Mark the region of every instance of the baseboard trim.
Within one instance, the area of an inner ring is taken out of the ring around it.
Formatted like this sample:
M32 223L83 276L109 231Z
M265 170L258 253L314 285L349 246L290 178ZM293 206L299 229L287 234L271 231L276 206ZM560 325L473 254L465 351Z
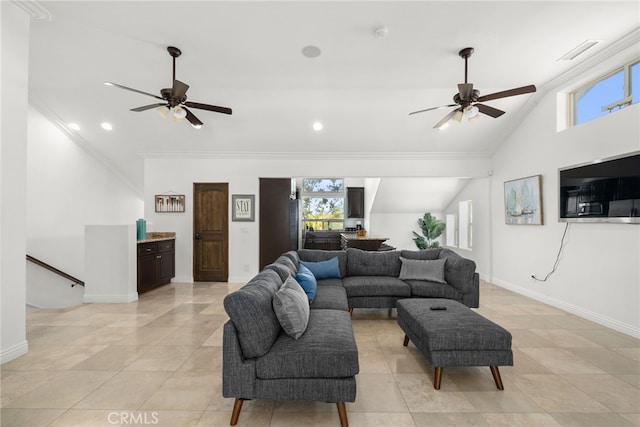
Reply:
M6 349L2 349L0 353L0 365L10 361L15 359L27 353L28 351L28 343L26 340Z
M541 302L599 324L627 335L640 339L640 328L633 325L627 324L603 315L543 294L505 281L494 277L491 283Z
M83 300L84 303L130 303L138 300L138 294L136 291L135 293L118 295L89 295L85 293Z

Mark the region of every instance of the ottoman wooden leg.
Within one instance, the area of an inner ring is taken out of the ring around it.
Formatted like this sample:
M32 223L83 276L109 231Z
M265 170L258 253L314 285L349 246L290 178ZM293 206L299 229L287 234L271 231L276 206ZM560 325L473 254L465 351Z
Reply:
M346 409L345 404L344 402L338 402L336 403L339 416L340 422L341 427L348 427L348 421Z
M348 309L349 315L352 315L353 313L353 307L349 307Z
M404 346L406 347L408 345L409 341L409 337L406 335L405 334L403 345Z
M503 384L501 378L499 370L497 366L490 366L491 371L496 385L499 390L504 390Z
M442 375L443 371L443 367L437 367L435 368L434 377L434 389L439 390L441 385Z
M235 426L237 423L243 403L243 399L236 398L234 404L231 418L230 423L231 426Z

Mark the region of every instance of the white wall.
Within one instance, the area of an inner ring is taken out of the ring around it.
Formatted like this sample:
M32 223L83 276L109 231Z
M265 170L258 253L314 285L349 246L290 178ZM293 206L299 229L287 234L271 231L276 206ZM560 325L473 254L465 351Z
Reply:
M85 281L85 224L102 224L109 225L132 224L143 215L143 200L125 183L102 163L74 142L31 106L28 110L27 186L27 234L26 247L27 253L69 274ZM83 302L77 289L71 290L69 281L62 281L48 272L43 273L41 267L27 263L27 302L36 306L49 306L55 302L57 306ZM51 292L63 293L70 296L60 303L54 297L44 301L41 294Z
M145 217L150 231L176 231L176 281L192 281L192 207L194 182L228 182L230 194L256 194L256 218L259 218L259 177L342 176L360 178L376 176L385 177L421 176L420 171L429 170L431 176L478 176L486 173L489 167L489 159L442 160L417 159L411 160L361 160L356 162L348 159L294 159L182 158L146 158L145 163ZM256 274L259 262L258 222L229 222L229 282L244 282ZM175 192L186 195L186 211L182 213L155 213L152 201L155 194L161 194L168 192ZM398 221L390 221L383 225L372 223L368 226L374 234L386 234L391 226L397 226ZM410 232L414 225L403 226L403 232ZM414 223L423 213L410 215Z
M421 235L422 233L417 221L424 216L425 211L409 213L372 213L370 217L371 226L372 230L378 230L373 233L375 236L388 237L386 243L398 249L416 250L418 249L413 239L413 231ZM441 213L431 212L432 216L444 221L444 217ZM443 234L437 240L442 247L444 244Z
M476 270L484 280L490 280L491 274L491 223L490 218L495 214L499 215L502 211L496 207L497 213L493 212L494 205L491 204L492 181L488 175L489 171L487 169L487 176L473 179L469 181L465 187L457 194L445 210L444 215L456 213L454 214L458 215L458 202L463 201L472 200L473 218L473 237L472 248L469 250L457 248L450 248L466 258L473 259L476 263ZM501 191L499 187L497 191Z
M640 272L638 266L640 258L640 226L623 224L593 224L571 223L557 272L545 283L532 281L531 274L543 278L553 266L565 225L557 221L558 203L557 168L634 151L640 149L640 130L638 123L640 108L638 104L579 126L556 132L556 93L552 91L543 98L518 129L494 155L491 199L492 207L492 268L493 282L572 312L628 334L640 337ZM527 226L505 225L502 188L504 181L538 174L543 175L543 194L544 226ZM623 63L624 52L604 65L610 69ZM637 56L637 47L630 53Z
M0 37L1 41L0 74L0 193L2 202L0 208L0 363L7 362L27 352L25 304L25 264L26 164L27 119L26 114L28 91L28 48L29 16L11 2L0 2Z

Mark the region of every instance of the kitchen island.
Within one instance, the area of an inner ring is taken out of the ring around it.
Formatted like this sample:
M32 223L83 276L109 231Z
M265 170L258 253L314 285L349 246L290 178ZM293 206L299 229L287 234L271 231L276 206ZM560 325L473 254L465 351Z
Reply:
M363 250L374 251L378 251L384 242L389 239L387 237L373 236L367 235L363 236L359 236L355 233L340 233L341 239L341 245L342 249L346 250L348 248L355 248Z

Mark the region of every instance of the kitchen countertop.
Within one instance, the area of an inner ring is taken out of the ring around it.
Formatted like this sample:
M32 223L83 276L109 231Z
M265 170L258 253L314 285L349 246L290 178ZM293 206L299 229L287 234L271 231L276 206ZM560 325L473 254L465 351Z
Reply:
M169 240L175 240L176 236L176 232L146 232L146 238L141 240L137 240L137 243L144 243L160 241Z
M340 233L343 237L349 240L377 240L384 241L388 240L388 237L383 237L366 234L365 236L359 236L355 233Z

